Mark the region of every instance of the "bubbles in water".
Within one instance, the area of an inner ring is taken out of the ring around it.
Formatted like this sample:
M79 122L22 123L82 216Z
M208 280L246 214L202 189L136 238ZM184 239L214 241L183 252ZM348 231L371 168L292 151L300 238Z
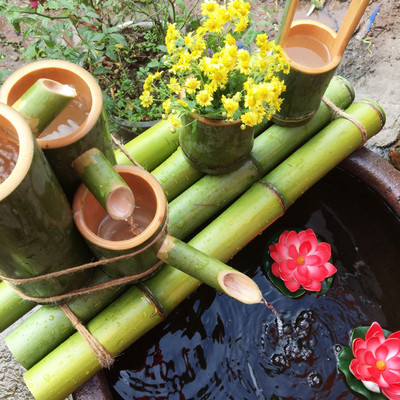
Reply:
M310 373L307 378L309 386L314 388L318 388L322 386L323 382L323 378L322 378L321 374L318 373L314 371Z
M311 337L312 324L315 321L314 314L311 310L305 310L298 315L294 323L288 324L284 324L282 328L282 335L279 340L283 343L282 348L282 352L276 353L272 355L271 360L272 364L279 368L282 372L290 367L291 362L304 362L309 360L313 355L313 351L314 343Z

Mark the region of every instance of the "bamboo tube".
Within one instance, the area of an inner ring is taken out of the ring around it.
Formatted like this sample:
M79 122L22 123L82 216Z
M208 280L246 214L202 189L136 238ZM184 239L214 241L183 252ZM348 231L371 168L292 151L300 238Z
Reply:
M85 152L72 162L72 166L88 189L94 195L96 199L113 219L118 220L124 220L131 216L135 207L135 199L133 193L129 187L102 153L96 147Z
M91 259L91 254L74 226L70 207L54 174L32 134L28 125L22 116L9 106L0 103L0 141L13 141L19 148L17 162L9 175L0 185L0 272L10 280L27 279L64 269L87 262ZM28 296L39 297L51 297L82 285L87 281L89 274L86 270L72 276L64 276L47 280L19 283L13 280L12 285L16 285L21 292Z
M99 148L112 164L115 164L115 158L107 120L103 106L103 99L101 90L97 82L91 74L83 68L75 64L60 60L42 60L26 64L9 75L0 89L0 102L10 105L14 104L39 78L52 79L61 83L70 85L76 89L77 95L40 135L37 140L63 189L70 200L80 182L79 178L71 166L72 161L85 151L94 147Z
M255 236L269 225L283 213L282 205L277 196L262 184L256 183L246 193L190 242L193 247L223 261L227 261ZM361 144L360 130L351 122L340 117L323 130L267 176L265 181L279 177L284 199L291 204L303 193L332 168ZM75 334L32 368L24 375L27 385L38 400L50 399L55 400L64 398L100 369L100 365L79 334ZM154 312L150 303L137 288L132 288L86 325L92 334L99 340L112 355L117 355L142 335L161 321L161 316ZM199 285L198 281L167 265L154 277L149 279L145 284L147 288L167 312L173 309L193 290ZM367 138L377 133L383 125L384 117L379 107L370 102L364 101L351 106L347 112L358 118L365 128ZM295 180L290 176L287 185L282 177L287 173L296 176L296 190L292 191L289 185ZM300 167L297 173L295 166ZM322 171L315 167L321 167Z
M124 146L125 150L144 168L149 171L152 170L165 160L177 149L179 141L179 131L172 133L170 130L170 125L166 120L162 120L149 129L145 132L135 138ZM120 150L117 150L115 154L117 164L132 164L128 157Z
M268 172L303 143L329 122L333 112L325 103L321 103L320 107L315 118L311 119L306 125L290 128L273 125L255 139L254 145L250 159L240 168L232 173L220 176L214 176L206 175L170 203L170 222L169 226L175 237L179 231L179 238L184 237L228 204L262 176ZM345 79L335 76L324 95L340 108L347 108L354 99L354 91Z
M249 169L246 173L242 172L248 167L242 167L240 170L222 177L204 177L206 184L196 184L178 199L170 204L170 216L169 229L171 234L179 238L183 238L211 216L209 209L213 209L212 213L217 212L214 208L206 205L217 200L220 207L224 206L229 203L224 197L230 195L232 200L250 186L259 176L254 165L250 164ZM265 173L294 148L290 147L295 143L299 145L328 122L334 112L322 102L317 116L303 127L287 128L273 126L256 139L252 156ZM176 186L180 186L181 181L193 183L192 169L179 150L162 165L169 165L164 175L161 168L155 168L153 174L164 188L171 187L173 193L176 176L180 177ZM42 351L46 348L48 353L54 348L49 341L45 343L24 340L22 336L31 337L27 325L22 326L15 330L14 340L7 343L15 357L21 362L20 353L35 353L39 343ZM354 92L346 80L336 76L332 81L325 95L340 108L345 108L353 101ZM36 337L40 338L48 336L49 331L45 329L47 319L44 317L31 324L32 329L35 325L40 327L41 334ZM170 280L168 274L164 275L163 270L159 273L166 281ZM65 333L64 339L74 332L72 330ZM185 173L185 165L190 168ZM175 290L181 290L179 284ZM168 301L168 295L162 302ZM175 174L176 170L183 173ZM168 162L172 157L173 163ZM176 169L169 166L176 165ZM165 175L165 179L159 178ZM17 339L21 334L21 340ZM179 163L183 160L183 165Z
M262 299L262 294L255 282L244 274L238 271L173 237L167 235L157 254L158 258L206 284L246 304L251 304L260 303Z
M152 172L153 176L158 180L163 189L168 200L170 201L189 187L204 175L204 173L192 166L185 156L181 148L179 146L178 149L166 160L155 169Z
M16 360L26 369L30 368L48 354L50 348L54 348L75 332L75 329L70 321L58 306L42 306L16 328L6 336L5 341L7 345L13 353ZM79 296L69 301L68 306L82 322L86 322L107 306L127 289L126 285L116 286L88 294ZM109 276L100 270L97 270L91 280L90 285L100 284L109 281ZM23 304L34 306L34 304L26 302Z
M7 328L13 323L33 308L35 307L35 304L22 299L12 288L8 283L4 282L0 282L0 299L1 309L7 310L7 312L1 313L0 324L0 333Z
M76 90L72 87L68 85L64 85L56 81L49 79L39 79L11 106L17 111L26 119L35 137L38 137L41 132L51 123L76 95Z

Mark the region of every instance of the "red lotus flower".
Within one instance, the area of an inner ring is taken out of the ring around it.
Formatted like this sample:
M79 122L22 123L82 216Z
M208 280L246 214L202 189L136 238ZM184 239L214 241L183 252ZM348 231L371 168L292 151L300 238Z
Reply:
M357 379L361 380L368 389L379 394L381 388L384 395L392 400L400 400L400 331L390 334L386 339L383 333L381 326L375 321L365 335L365 340L357 337L353 342L352 347L354 358L351 362L350 366L350 370Z
M332 275L338 270L328 261L331 256L331 248L329 244L323 242L319 243L313 230L309 229L299 233L292 231L286 231L282 233L277 243L269 247L271 258L275 261L272 266L272 273L283 280L287 288L292 292L297 291L301 286L305 289L311 291L321 291L321 282Z

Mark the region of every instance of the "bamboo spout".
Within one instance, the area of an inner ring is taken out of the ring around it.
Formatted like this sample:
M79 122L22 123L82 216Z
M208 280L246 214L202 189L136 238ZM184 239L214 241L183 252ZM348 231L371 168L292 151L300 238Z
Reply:
M368 5L370 0L352 0L339 30L333 43L324 43L328 47L332 61L336 58L341 59L349 41L353 34L358 24ZM299 0L287 0L283 15L282 20L276 39L277 44L279 44L284 48L289 36L289 32L291 28L296 10L298 6Z
M62 112L69 103L77 94L75 89L69 85L65 85L51 79L40 78L11 106L17 111L26 119L33 133L36 137Z
M135 208L135 199L131 190L115 169L102 153L96 148L92 148L81 155L73 161L72 166L89 190L113 219L118 220L124 220L131 216Z
M163 261L214 288L245 304L254 304L259 303L262 299L262 294L256 283L250 278L244 274L230 267L216 259L175 238L171 236L167 235L156 256Z
M331 50L331 57L342 57L343 54L349 41L358 25L358 24L368 5L370 0L353 0L351 3L339 30L335 41Z

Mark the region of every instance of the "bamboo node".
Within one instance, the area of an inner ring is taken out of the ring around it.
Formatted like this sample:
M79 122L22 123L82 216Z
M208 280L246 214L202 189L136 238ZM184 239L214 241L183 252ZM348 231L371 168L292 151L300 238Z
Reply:
M278 200L282 208L283 213L285 213L286 212L288 208L284 197L279 191L278 189L268 182L264 181L265 180L261 180L257 182L272 192Z
M79 332L82 337L86 342L90 349L96 357L103 368L110 368L114 362L114 358L105 348L90 332L86 327L72 311L67 304L63 304L59 306L71 322L75 329Z
M348 114L338 107L326 97L322 97L322 101L330 108L334 111L332 118L333 119L337 118L338 114L339 115L344 118L356 125L356 126L359 130L362 138L362 142L361 146L363 146L366 142L368 140L368 136L367 131L360 121Z
M163 306L156 298L152 293L144 284L140 283L138 285L137 283L137 288L142 294L149 302L154 308L156 313L164 320L166 319L169 313L167 312Z

